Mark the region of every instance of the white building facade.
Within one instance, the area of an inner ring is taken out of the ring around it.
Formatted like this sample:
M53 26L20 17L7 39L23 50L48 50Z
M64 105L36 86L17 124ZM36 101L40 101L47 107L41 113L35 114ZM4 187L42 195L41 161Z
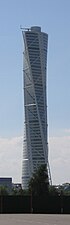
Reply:
M22 186L24 190L28 187L28 183L32 175L35 171L37 167L43 164L47 165L48 161L48 156L47 125L47 99L46 95L47 91L47 82L46 78L47 70L47 54L48 40L48 36L45 32L41 32L41 27L37 27L35 26L22 32L24 43L24 52L23 57L24 55L23 64L23 76L24 96L24 112L25 116L24 127L24 133L23 154L22 175Z

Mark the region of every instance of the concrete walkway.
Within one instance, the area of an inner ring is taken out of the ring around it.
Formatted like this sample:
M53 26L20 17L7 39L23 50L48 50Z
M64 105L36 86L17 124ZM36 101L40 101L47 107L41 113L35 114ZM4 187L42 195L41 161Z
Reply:
M70 215L56 215L40 214L0 214L0 225L70 225Z

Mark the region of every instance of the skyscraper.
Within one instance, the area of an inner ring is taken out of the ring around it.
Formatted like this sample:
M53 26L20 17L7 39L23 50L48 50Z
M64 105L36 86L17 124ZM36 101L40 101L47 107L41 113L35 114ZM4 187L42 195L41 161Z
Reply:
M23 66L23 76L24 96L24 133L23 154L23 158L22 179L22 186L25 190L27 188L29 180L36 168L42 164L46 164L47 166L48 158L48 154L47 133L47 100L46 96L47 90L47 82L46 78L47 68L47 52L48 40L48 36L45 32L41 32L41 27L34 26L29 29L22 31L23 38L24 42L24 50L23 57L24 55Z

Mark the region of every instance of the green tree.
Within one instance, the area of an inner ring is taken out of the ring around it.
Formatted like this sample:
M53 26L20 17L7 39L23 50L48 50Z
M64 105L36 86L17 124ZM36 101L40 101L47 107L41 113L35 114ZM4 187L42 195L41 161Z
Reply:
M49 195L52 196L58 196L59 194L59 193L58 189L54 186L49 186Z
M22 195L20 196L24 195L28 195L29 193L29 191L27 190L23 190L22 187L18 189L17 188L13 188L12 191L12 195Z
M33 173L33 175L29 182L29 189L32 194L32 195L39 196L44 196L49 193L49 186L48 171L46 165L44 165L46 164L42 165L37 169L35 173Z
M5 195L9 195L7 188L4 186L0 186L0 194L1 196Z

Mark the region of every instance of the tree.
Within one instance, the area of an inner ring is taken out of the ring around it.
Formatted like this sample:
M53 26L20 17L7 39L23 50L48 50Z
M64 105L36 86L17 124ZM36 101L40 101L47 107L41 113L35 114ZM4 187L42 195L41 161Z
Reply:
M37 196L44 196L49 193L49 184L48 173L47 169L46 164L44 164L39 167L38 168L34 174L33 172L33 175L29 182L29 189L31 193L32 191L32 195Z
M20 188L16 189L18 188L12 188L12 195L16 195L19 196L19 195L23 196L24 195L25 196L29 194L29 191L27 190L23 190L22 187Z
M58 196L59 194L59 193L58 189L54 186L49 186L49 195L52 196Z
M0 196L7 195L9 195L7 188L4 186L0 186Z

